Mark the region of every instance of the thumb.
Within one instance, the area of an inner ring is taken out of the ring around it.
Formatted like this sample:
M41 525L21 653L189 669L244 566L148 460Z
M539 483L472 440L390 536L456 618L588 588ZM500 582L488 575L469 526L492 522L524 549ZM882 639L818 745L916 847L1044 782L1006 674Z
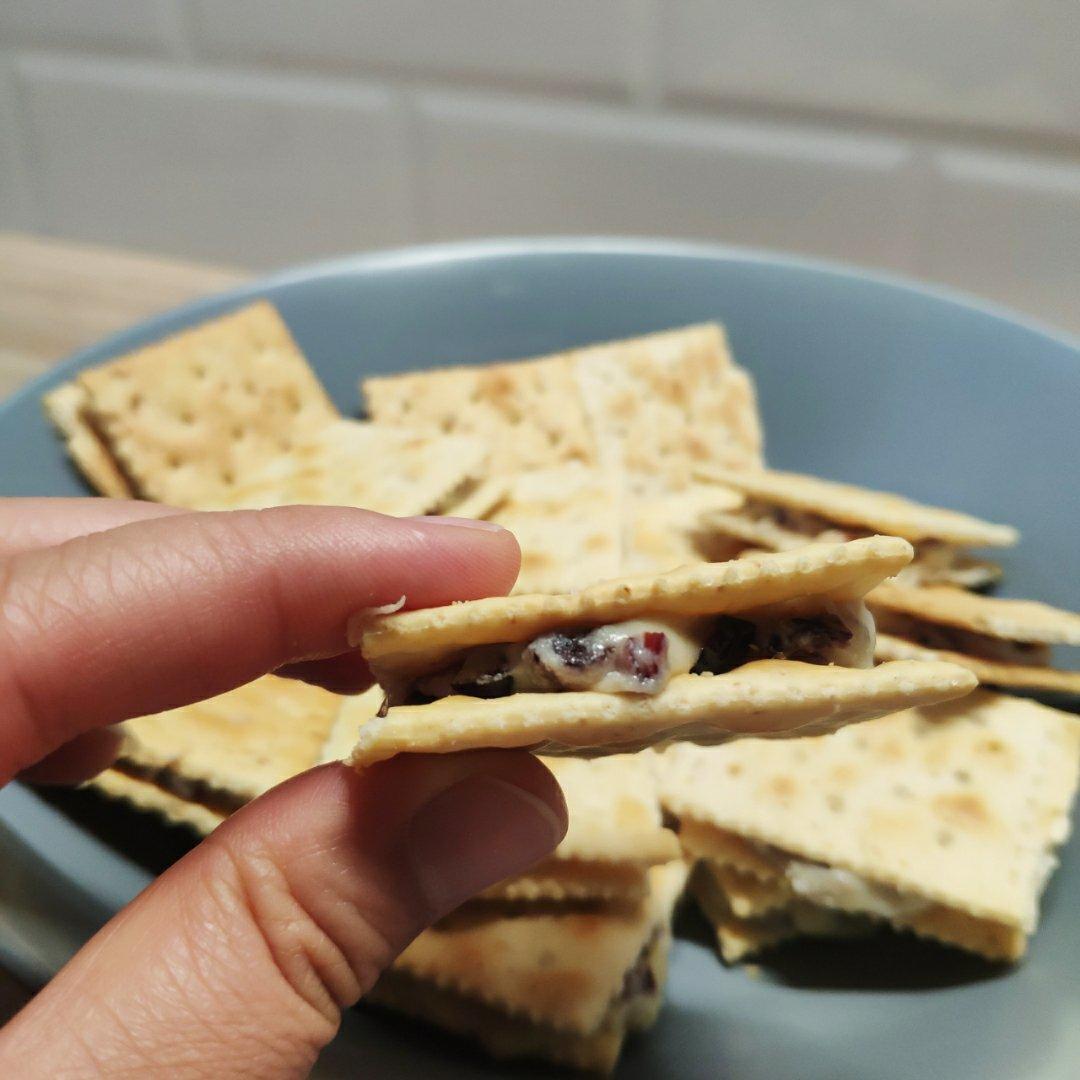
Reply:
M304 1076L338 1027L340 1010L356 1001L417 932L487 886L528 868L551 851L566 831L566 809L554 778L538 760L522 752L494 750L442 756L403 755L358 774L340 764L322 767L291 780L241 810L157 881L100 932L0 1035L0 1076L143 1075L166 1067L176 1077Z

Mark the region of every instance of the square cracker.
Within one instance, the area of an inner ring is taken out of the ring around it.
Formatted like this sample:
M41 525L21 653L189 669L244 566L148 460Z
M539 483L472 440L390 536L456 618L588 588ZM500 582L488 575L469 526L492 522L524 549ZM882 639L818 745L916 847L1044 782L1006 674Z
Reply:
M629 1032L647 1029L654 1023L660 1007L659 994L652 994L628 1007L611 1009L609 1016L595 1031L585 1034L533 1024L520 1016L513 1016L480 1001L391 969L385 973L364 1001L426 1022L475 1043L497 1061L537 1059L584 1072L608 1075L615 1069L625 1038ZM670 944L665 941L652 950L652 969L666 971L666 954Z
M623 986L623 979L656 933L669 934L670 918L686 878L685 864L680 860L651 869L649 895L635 906L554 913L538 909L507 918L471 904L420 935L394 962L393 971L480 1001L508 1014L557 1031L589 1035L602 1027Z
M781 737L820 734L913 705L943 701L971 692L977 681L969 671L955 665L898 661L867 670L815 665L783 660L767 660L744 665L722 675L681 675L654 696L590 692L520 693L488 700L455 695L424 705L393 707L363 726L350 762L359 769L401 753L444 753L490 747L519 747L550 755L593 756L628 753L674 741L713 745L748 736Z
M677 492L657 497L626 497L622 526L622 574L632 574L668 571L691 563L728 561L740 553L742 546L717 533L706 524L712 514L737 508L744 500L737 492L717 486L693 484Z
M510 878L486 889L478 899L503 904L509 903L519 907L524 904L541 904L568 905L624 904L637 902L648 893L648 865L627 863L548 858L526 873Z
M437 669L449 651L480 645L527 641L542 633L567 626L599 625L637 618L734 614L785 602L829 599L838 601L858 599L909 562L913 551L906 541L889 537L872 537L843 544L810 545L793 552L763 554L729 562L693 565L660 574L632 576L595 585L573 594L497 597L358 620L350 629L350 640L359 646L377 674Z
M221 810L183 798L152 781L124 773L121 768L108 768L90 780L87 786L108 798L120 800L141 811L155 813L170 824L187 826L200 836L209 835L228 815Z
M574 462L596 464L595 446L574 381L570 356L559 355L539 359L474 367L460 367L366 379L361 385L369 416L378 424L477 437L490 449L492 474L502 475Z
M483 475L487 452L478 440L462 436L433 436L341 418L297 437L287 449L265 459L254 471L238 476L234 484L207 489L200 501L201 509L252 509L293 504L356 506L397 517L436 512L453 503L460 494Z
M562 758L546 760L564 794L569 816L568 832L553 854L523 875L512 878L485 892L486 897L522 901L549 900L625 900L640 897L646 890L648 867L678 859L680 850L675 834L663 826L654 775L645 763L635 756L616 756L589 761Z
M88 393L79 383L71 382L59 385L43 397L43 406L46 414L64 439L69 455L86 479L99 494L115 498L134 498L135 491L107 446L91 423L87 415Z
M738 736L819 732L904 707L957 697L976 685L972 675L952 665L886 665L870 671L772 660L745 665L721 676L685 675L675 678L656 696L588 692L544 694L519 693L487 700L454 695L425 705L395 707L364 725L351 762L360 768L400 752L444 752L490 746L527 747L541 753L591 756L632 751L678 738L712 745ZM603 583L576 594L495 598L374 618L358 628L363 654L381 680L435 670L465 647L527 640L548 630L575 625L600 625L632 618L742 613L768 605L809 606L828 600L855 600L907 562L911 548L904 540L880 537L721 564L704 564L661 575Z
M997 958L1018 958L1037 922L1039 897L1053 863L1053 850L1066 839L1080 761L1080 725L1074 717L1036 703L979 690L965 701L906 711L823 739L790 743L747 741L715 751L678 746L664 754L659 772L663 804L683 821L713 827L769 849L781 865L790 857L848 871L868 882L926 902L893 915L893 924Z
M338 414L274 307L263 300L79 374L76 383L86 395L81 410L138 496L186 507L200 507L209 493L230 487L237 479L255 473L266 458L287 450L293 441L337 418Z
M978 657L950 650L929 648L900 637L880 632L876 634L875 657L879 662L910 660L941 662L959 665L971 671L982 684L1018 690L1028 690L1080 697L1080 672L1035 665L1010 663Z
M948 586L913 587L886 581L866 597L869 605L915 616L923 620L940 623L996 638L1029 643L1080 645L1080 614L1056 608L1040 602L978 595Z
M937 540L960 546L1013 546L1019 538L1013 527L990 523L964 513L918 503L901 496L806 475L770 470L741 470L719 467L698 469L699 478L734 488L748 497L791 509L808 512L837 524L902 537L914 543L929 540Z
M688 480L692 465L715 463L740 466L761 463L761 434L752 381L746 373L732 364L722 329L714 323L589 346L541 358L477 367L463 367L364 380L362 388L370 416L378 422L473 434L489 442L494 473L510 473L576 462L597 465L653 491Z
M614 863L633 863L647 866L671 861L680 855L675 834L663 826L655 777L646 763L635 756L613 756L591 761L561 758L545 760L563 790L569 813L568 832L554 853L555 858Z
M874 931L874 924L865 918L832 911L797 901L750 916L736 914L727 882L711 863L700 862L694 869L689 885L689 892L715 931L719 950L725 962L731 964L738 963L786 941L802 937L852 938L865 936Z
M602 463L628 477L631 489L656 494L688 484L697 468L715 465L740 469L762 465L762 436L753 383L748 374L733 364L722 327L709 323L583 349L574 354L575 373Z
M385 699L385 692L377 684L360 694L340 697L335 716L318 758L320 764L347 759L356 743L360 728L379 713Z
M191 801L239 806L280 782L316 764L338 710L338 696L295 680L268 676L203 702L124 722L120 767L127 773L153 783Z
M882 615L893 613L931 625L937 624L1003 640L1046 646L1057 644L1080 645L1080 615L1037 602L982 596L945 586L911 587L886 581L867 596L868 603ZM929 647L911 639L898 628L898 633L878 633L875 651L879 659L932 659L961 664L976 674L980 681L989 685L1075 695L1080 693L1080 672L1061 670L1035 663L1018 663L984 657L946 648Z
M505 494L485 517L513 532L521 548L521 569L513 593L570 592L616 576L620 569L619 489L611 477L599 470L573 463L559 467L522 473L507 478Z

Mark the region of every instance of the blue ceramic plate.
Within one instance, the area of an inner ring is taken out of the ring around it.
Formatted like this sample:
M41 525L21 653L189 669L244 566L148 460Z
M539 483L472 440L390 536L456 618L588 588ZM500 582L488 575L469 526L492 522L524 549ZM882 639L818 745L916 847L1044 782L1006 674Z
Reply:
M358 410L357 379L371 373L526 356L713 318L726 324L737 356L758 381L771 464L893 490L1021 527L1025 542L1006 557L1005 594L1041 598L1080 610L1080 506L1074 474L1080 459L1080 347L988 306L855 271L764 254L679 244L600 240L527 240L440 247L361 257L286 273L150 321L81 354L0 406L0 494L74 495L85 491L39 411L40 393L72 373L263 295L273 300L341 408ZM1013 969L985 965L954 951L899 937L852 945L799 944L776 952L757 977L721 966L692 912L681 918L665 1011L654 1032L629 1044L619 1073L624 1077L829 1078L1066 1078L1080 1070L1080 844L1072 843L1044 901L1042 927L1023 966ZM0 796L0 959L32 979L46 977L106 917L147 883L148 872L28 791L12 786ZM393 1020L354 1012L319 1068L322 1075L354 1075L358 1060L369 1075L476 1077L505 1073L451 1040ZM145 842L145 827L130 819L131 843Z

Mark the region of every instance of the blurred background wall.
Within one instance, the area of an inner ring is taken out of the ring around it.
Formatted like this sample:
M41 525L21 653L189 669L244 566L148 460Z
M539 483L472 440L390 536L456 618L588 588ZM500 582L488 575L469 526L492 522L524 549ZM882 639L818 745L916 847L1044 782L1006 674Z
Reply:
M1080 331L1080 4L1073 0L428 0L0 0L0 226L257 269L336 253L422 241L506 234L594 232L676 236L765 246L849 260L955 284Z

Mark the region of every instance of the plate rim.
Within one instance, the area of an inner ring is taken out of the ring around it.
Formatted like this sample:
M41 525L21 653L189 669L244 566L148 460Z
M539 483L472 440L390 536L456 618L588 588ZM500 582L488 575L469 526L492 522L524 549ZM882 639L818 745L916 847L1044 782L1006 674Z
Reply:
M901 291L1013 325L1073 351L1080 361L1080 336L992 300L941 283L921 281L901 273L846 262L767 248L644 236L569 234L533 237L507 236L382 248L307 262L258 275L227 290L209 293L141 319L63 357L0 402L0 417L25 397L43 393L100 356L120 352L130 340L153 339L153 327L216 307L226 311L233 303L257 298L264 291L346 274L391 272L425 267L542 255L602 255L661 258L682 258L773 266L781 269L806 271Z

